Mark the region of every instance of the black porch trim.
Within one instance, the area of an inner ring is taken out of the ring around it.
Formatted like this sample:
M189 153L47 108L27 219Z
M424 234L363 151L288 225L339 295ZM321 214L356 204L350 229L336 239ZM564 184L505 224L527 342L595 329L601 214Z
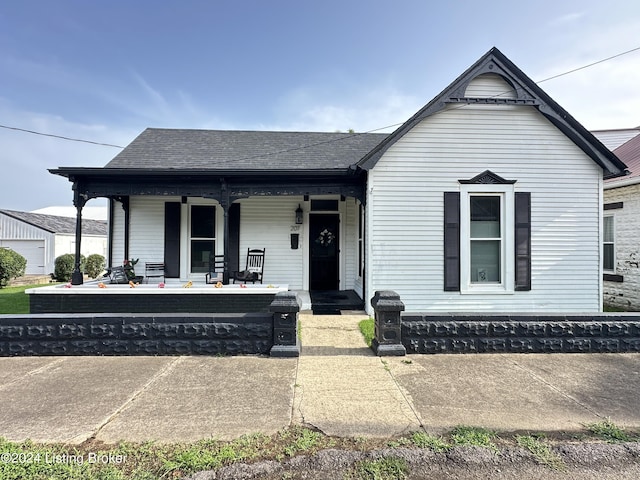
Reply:
M68 178L74 185L74 189L88 199L103 197L161 196L196 197L216 199L223 205L232 203L237 200L254 196L291 196L338 195L355 198L365 204L365 173L347 169L341 170L306 170L302 172L291 170L263 171L243 170L213 170L133 169L63 167L56 169L50 169L49 172Z

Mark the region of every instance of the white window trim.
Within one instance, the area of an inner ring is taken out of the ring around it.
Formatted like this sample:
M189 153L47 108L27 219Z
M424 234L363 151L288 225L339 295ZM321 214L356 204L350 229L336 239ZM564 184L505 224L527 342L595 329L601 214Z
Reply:
M603 272L609 274L615 274L617 265L616 244L616 221L615 214L612 213L603 215L603 239L602 246L603 244L602 256L602 260ZM606 269L604 266L604 244L613 244L613 269ZM613 234L613 242L606 242L604 239L604 218L608 218L612 218L613 226L612 225Z
M460 294L513 294L515 285L514 238L515 221L514 188L513 184L498 185L494 184L465 184L460 186L461 199L460 204L460 247L461 277ZM501 252L501 282L484 284L471 282L470 255L470 197L476 194L493 194L501 196L501 226L504 230Z
M219 215L218 206L214 203L189 203L188 206L187 235L187 263L186 261L187 274L189 278L194 278L202 276L203 272L192 272L192 240L212 240L214 243L215 253L218 254L219 246L220 242L218 236L219 229L218 220L221 215ZM213 207L215 211L214 237L211 238L207 237L192 237L191 229L192 227L192 207L198 207L202 206L209 207Z

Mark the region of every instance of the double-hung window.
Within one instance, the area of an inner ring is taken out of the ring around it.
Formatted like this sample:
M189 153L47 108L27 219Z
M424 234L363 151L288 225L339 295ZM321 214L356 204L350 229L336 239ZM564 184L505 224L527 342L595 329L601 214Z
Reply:
M216 218L215 213L216 207L212 205L192 205L190 213L190 273L201 273L208 272L209 266L210 256L214 254L216 241L216 228L215 230Z
M512 185L463 185L461 190L460 209L460 243L461 277L460 292L465 293L512 293L514 289L514 235L514 194Z
M603 217L603 270L608 273L615 273L616 260L615 251L615 217L612 215L607 215Z

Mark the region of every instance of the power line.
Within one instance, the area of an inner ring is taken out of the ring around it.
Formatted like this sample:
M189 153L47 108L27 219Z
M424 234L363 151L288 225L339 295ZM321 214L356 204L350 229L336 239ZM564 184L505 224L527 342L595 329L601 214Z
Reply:
M59 135L51 134L44 133L31 130L3 125L0 124L0 128L2 128L43 136L51 137L65 140L78 142L110 147L118 148L123 149L124 147L117 145L112 144L104 143L81 139L68 137Z
M272 155L309 148L323 144L339 141L361 135L397 127L405 122L400 122L394 124L369 130L368 131L355 133L340 138L327 140L310 144L272 152L265 152L254 156L259 157ZM2 128L49 137L78 142L123 149L125 147L108 143L104 143L58 135L39 132L21 128L8 126L0 124L0 128ZM640 50L640 46L634 48L568 71L540 80L534 83L538 84L552 80L611 60ZM467 105L460 105L455 109L464 107ZM253 158L253 156L245 158L248 159ZM505 95L510 92L504 92Z
M541 83L557 78L579 71L596 65L619 57L636 51L640 50L640 46L626 51L606 58L581 67L576 68L560 74L555 75L539 81L535 83Z

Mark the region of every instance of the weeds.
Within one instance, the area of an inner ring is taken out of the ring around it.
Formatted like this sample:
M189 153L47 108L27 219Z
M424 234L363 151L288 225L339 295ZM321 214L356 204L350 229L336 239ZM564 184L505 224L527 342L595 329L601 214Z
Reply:
M588 424L584 426L593 434L610 443L625 442L629 442L633 440L631 435L624 431L624 429L616 425L608 419L600 422Z
M479 427L463 426L459 426L454 428L451 434L451 440L454 446L476 446L490 449L497 453L498 449L492 440L497 436L495 432Z
M448 451L452 446L446 442L440 437L433 436L428 434L424 432L416 432L411 435L410 439L411 443L417 447L422 448L426 448L431 450L435 452L444 452Z
M106 445L94 440L75 446L59 444L39 444L29 441L14 443L0 438L0 478L4 480L42 480L47 479L84 480L143 480L179 478L204 470L214 470L236 463L271 459L282 461L300 454L312 455L323 449L334 448L366 452L385 447L392 448L404 447L426 449L439 453L445 453L455 446L474 446L488 448L497 453L496 443L514 443L530 452L540 464L557 471L563 471L567 468L551 447L554 442L541 435L498 436L496 432L477 427L459 426L443 436L436 436L420 431L387 442L368 438L334 438L301 426L293 426L270 436L259 434L244 436L232 441L225 442L209 439L187 444L158 444L154 442L136 443L124 442L114 445ZM353 465L347 473L347 480L378 480L406 478L409 473L406 463L392 455L384 458L364 460ZM640 441L637 431L625 431L609 420L587 425L586 430L579 437L572 435L570 440L590 442L597 438L611 442ZM90 452L103 456L120 457L122 462L87 462Z
M366 344L370 347L375 334L375 324L374 319L370 318L360 321L358 324L360 330L364 338Z
M566 470L566 466L560 457L552 451L547 443L543 442L540 438L529 435L516 435L516 441L519 446L528 450L533 455L537 462L554 470L558 471L562 471Z
M304 428L294 430L293 437L288 445L284 447L284 454L291 457L301 452L307 451L317 447L320 445L321 435L319 432L314 431Z
M402 459L394 457L387 457L377 460L363 460L357 463L349 474L345 478L349 480L399 480L407 478L408 468L406 462Z

